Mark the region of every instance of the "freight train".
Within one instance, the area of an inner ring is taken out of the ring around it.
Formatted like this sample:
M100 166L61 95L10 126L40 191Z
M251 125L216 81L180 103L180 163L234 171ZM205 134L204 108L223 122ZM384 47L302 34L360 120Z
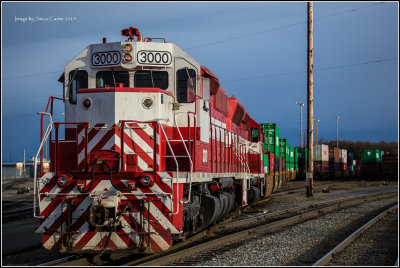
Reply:
M225 218L233 211L266 197L278 189L286 182L294 179L305 172L307 150L291 147L286 139L280 138L278 126L271 123L257 123L250 115L242 103L233 96L228 97L217 76L175 44L169 43L163 38L143 38L138 29L131 27L121 31L126 41L108 43L104 37L102 43L89 45L76 55L66 66L59 80L63 85L62 98L50 96L45 112L41 113L41 142L34 161L43 163L43 145L48 141L50 150L50 171L40 170L40 174L34 174L34 217L41 220L36 232L42 234L42 245L49 251L80 253L100 253L127 250L134 253L152 253L166 251L174 242L196 233ZM53 122L52 118L54 101L62 101L65 109L65 122ZM44 132L44 120L47 116L50 122Z

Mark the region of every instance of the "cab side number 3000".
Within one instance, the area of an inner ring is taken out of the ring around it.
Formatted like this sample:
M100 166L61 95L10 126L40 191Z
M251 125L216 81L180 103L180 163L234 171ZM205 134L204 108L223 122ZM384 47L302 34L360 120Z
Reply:
M170 64L172 60L172 56L169 52L149 51L140 51L139 50L137 59L140 64L162 65L168 65Z

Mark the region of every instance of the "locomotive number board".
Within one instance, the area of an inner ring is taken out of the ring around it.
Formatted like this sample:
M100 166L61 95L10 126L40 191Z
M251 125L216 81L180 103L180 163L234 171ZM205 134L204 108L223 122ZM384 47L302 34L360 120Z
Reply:
M169 52L163 51L150 51L142 50L137 53L137 60L139 64L158 65L167 65L171 64L172 60L172 56Z
M110 51L106 52L96 52L92 54L92 65L95 66L100 66L115 65L119 65L121 61L121 56L120 52L116 51Z

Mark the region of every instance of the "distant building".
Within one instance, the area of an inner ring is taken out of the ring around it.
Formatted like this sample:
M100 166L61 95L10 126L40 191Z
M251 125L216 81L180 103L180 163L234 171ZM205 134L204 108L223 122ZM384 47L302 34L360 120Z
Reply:
M23 162L3 163L2 164L2 181L3 179L22 178L33 178L34 174L34 161L30 161L25 163L25 170ZM43 168L45 172L49 170L50 166L50 162L48 160L44 160L43 164ZM38 162L37 167L37 174L39 174L40 170L40 165Z

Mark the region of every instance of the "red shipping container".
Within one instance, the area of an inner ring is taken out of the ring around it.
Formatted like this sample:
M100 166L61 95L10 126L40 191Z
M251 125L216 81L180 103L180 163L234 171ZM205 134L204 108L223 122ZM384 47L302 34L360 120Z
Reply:
M327 161L321 161L321 171L324 172L328 172L329 170L329 162Z
M340 170L343 171L347 171L347 163L340 163Z
M269 170L270 174L274 173L275 171L275 155L271 152L266 153L268 154L269 164Z
M341 162L340 161L340 149L336 147L329 147L329 161L337 163Z

